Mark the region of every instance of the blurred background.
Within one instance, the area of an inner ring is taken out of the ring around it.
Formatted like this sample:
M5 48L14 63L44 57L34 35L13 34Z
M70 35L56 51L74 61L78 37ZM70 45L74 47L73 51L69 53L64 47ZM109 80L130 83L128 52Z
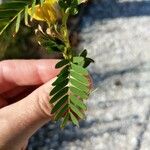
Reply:
M94 80L95 89L88 100L88 108L86 120L81 122L79 128L69 125L62 131L59 127L59 123L55 124L50 122L31 137L28 148L30 150L150 150L150 0L92 0L82 10L79 16L71 21L75 25L73 29L76 36L75 43L80 48L87 48L90 56L95 60L95 64L93 64L88 68ZM47 57L34 43L34 39L32 31L29 32L27 29L19 33L23 38L15 40L6 36L1 43L0 48L1 59L26 58L42 58ZM7 39L11 42L8 44ZM29 41L28 37L31 37Z

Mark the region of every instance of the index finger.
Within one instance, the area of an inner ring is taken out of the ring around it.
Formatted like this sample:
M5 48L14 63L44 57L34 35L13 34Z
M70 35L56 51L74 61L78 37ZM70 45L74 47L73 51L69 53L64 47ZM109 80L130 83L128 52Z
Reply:
M49 59L43 59L39 60L11 60L1 61L0 64L0 93L2 93L12 89L15 87L19 86L32 85L38 85L44 83L53 78L59 73L59 69L55 69L55 66L58 61L58 60L53 59L47 60Z

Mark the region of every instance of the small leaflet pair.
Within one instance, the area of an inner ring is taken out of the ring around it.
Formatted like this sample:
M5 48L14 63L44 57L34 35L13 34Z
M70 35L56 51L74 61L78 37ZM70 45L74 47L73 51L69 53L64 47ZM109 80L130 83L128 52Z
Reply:
M86 68L91 62L95 62L91 59L86 57L87 55L87 51L85 50L78 56L74 57L70 60L68 60L64 59L59 62L56 64L56 68L62 68L62 69L56 80L54 81L52 85L54 86L51 92L50 91L51 100L50 98L50 103L54 105L53 110L52 108L51 114L54 114L54 119L55 121L62 120L61 124L61 128L65 127L70 120L74 125L79 126L79 120L85 118L85 112L87 108L86 103L85 105L84 100L88 99L91 90L90 89L90 84L89 77L88 79L89 74Z

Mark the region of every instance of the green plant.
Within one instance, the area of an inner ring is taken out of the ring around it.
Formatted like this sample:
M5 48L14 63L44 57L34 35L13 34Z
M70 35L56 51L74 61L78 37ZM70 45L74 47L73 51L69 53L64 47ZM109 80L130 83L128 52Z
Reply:
M87 57L87 52L85 49L81 54L77 55L73 54L74 49L73 49L69 39L70 34L67 25L68 19L70 15L74 15L78 13L78 5L86 1L83 0L42 0L38 1L34 0L33 1L25 0L24 1L20 0L16 0L14 1L10 1L1 5L0 6L0 21L2 22L0 27L1 31L0 34L4 33L8 26L15 22L15 28L13 34L15 36L19 30L21 21L23 18L25 23L28 27L32 20L38 21L38 27L34 30L38 37L37 39L39 44L44 47L50 52L57 51L63 55L63 59L56 64L56 68L61 68L61 71L52 85L53 85L53 89L50 93L51 98L50 103L54 105L54 106L51 112L54 116L54 121L62 120L61 126L63 129L69 120L75 125L79 126L79 119L83 119L85 116L84 112L87 108L84 102L88 97L90 93L90 87L89 74L86 68L93 60ZM45 27L40 23L43 22L46 24Z

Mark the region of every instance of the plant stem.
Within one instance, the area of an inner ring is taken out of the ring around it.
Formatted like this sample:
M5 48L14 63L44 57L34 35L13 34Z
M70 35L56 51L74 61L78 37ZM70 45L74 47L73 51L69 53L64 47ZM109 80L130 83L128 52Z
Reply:
M69 34L67 24L68 19L69 15L69 11L68 13L65 13L62 21L62 28L63 40L65 44L64 53L63 54L66 60L67 59L71 59L72 57L71 44L70 46Z

